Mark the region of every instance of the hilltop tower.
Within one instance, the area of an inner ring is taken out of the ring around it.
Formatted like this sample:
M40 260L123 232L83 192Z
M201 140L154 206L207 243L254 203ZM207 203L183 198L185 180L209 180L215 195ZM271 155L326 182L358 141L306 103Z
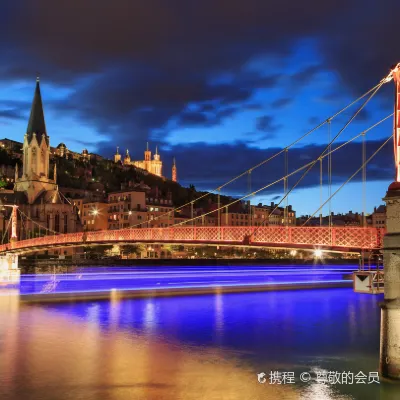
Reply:
M160 156L158 153L158 148L156 145L156 151L154 155L154 158L151 164L151 173L152 173L158 176L162 176L162 163L160 157Z
M131 163L131 159L129 154L129 150L127 148L126 153L124 160L124 163L125 165L129 165Z
M121 154L119 154L119 147L117 146L116 154L114 156L114 162L117 163L121 161Z
M177 169L175 157L173 158L172 175L172 181L177 182Z

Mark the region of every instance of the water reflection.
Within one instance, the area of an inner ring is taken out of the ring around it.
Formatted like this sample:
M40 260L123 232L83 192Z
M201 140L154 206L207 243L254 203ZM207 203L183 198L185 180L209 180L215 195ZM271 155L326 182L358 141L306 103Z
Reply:
M223 300L224 298L221 292L218 291L215 296L215 332L216 342L220 345L222 340L222 336L224 328L224 324L223 305Z
M149 340L135 335L127 335L122 332L106 332L92 330L92 325L96 323L96 308L91 307L90 322L83 324L78 320L60 315L38 307L23 307L18 311L12 298L2 298L1 316L2 324L2 342L0 364L0 399L11 399L121 399L224 399L275 399L284 388L260 386L257 382L253 373L248 367L240 366L228 358L223 360L207 349L201 352L189 351L172 347L153 338ZM285 389L286 398L298 398L295 392ZM152 315L154 304L149 303L145 314ZM112 323L118 321L111 318ZM150 316L149 321L155 322ZM13 319L6 318L13 315Z
M400 387L393 385L325 385L317 382L276 385L257 383L257 372L293 371L297 378L301 372L330 371L377 371L379 351L379 297L357 295L348 289L299 291L141 299L121 299L117 296L110 301L66 303L29 306L19 304L18 296L0 296L0 399L54 399L58 400L97 399L172 399L329 399L394 399Z

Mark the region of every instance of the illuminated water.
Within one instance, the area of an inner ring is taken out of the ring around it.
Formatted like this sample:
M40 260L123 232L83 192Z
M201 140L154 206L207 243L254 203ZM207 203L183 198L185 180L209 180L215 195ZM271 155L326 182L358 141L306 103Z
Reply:
M55 274L23 275L21 280L20 293L24 295L54 293L91 293L115 290L122 291L194 288L226 287L295 284L304 284L311 283L315 285L326 283L342 283L346 281L350 284L351 274L357 266L349 266L307 265L309 266L222 266L207 267L203 266L193 267L125 267L81 268L66 274Z
M0 400L51 399L58 400L137 399L172 400L211 399L248 400L261 399L400 399L400 386L385 383L377 384L347 384L299 383L300 372L308 372L314 377L317 371L363 372L367 375L378 370L379 346L380 296L354 294L352 289L317 289L235 294L221 294L197 296L62 303L38 305L20 304L16 296L0 296ZM264 371L268 375L271 371L294 372L296 384L258 384L257 373Z

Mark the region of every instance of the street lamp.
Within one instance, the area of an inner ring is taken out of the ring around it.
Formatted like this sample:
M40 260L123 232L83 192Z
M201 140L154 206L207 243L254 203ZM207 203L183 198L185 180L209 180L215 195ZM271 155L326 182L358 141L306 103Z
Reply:
M318 249L317 248L314 252L315 257L318 258L322 258L323 254L322 250Z
M99 214L99 210L97 208L93 208L91 211L91 215L96 216Z

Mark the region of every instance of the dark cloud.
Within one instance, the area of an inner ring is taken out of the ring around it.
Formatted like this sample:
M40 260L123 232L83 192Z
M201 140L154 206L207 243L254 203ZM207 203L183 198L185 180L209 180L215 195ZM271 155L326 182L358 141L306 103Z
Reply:
M21 101L9 100L0 100L0 119L7 120L27 120L29 113L30 107L30 103Z
M206 114L199 112L185 112L180 114L179 121L181 125L205 125L203 126L208 125L209 120Z
M51 105L62 114L70 113L110 138L110 142L141 150L149 137L166 142L168 133L168 125L171 120L186 126L218 124L242 109L260 109L253 96L260 89L276 88L288 76L292 91L311 83L324 71L328 71L340 80L338 93L352 91L359 94L376 83L398 59L400 44L397 38L400 2L396 0L381 2L366 0L324 2L313 0L279 2L268 0L231 1L205 0L198 2L187 0L156 1L140 0L114 0L111 6L107 0L72 0L65 2L50 0L16 0L4 2L0 16L0 79L33 79L39 71L43 81L74 88L74 92L66 99ZM283 65L291 59L299 41L305 38L313 40L319 49L317 57L310 57L311 66L300 68L294 62L289 73L266 74L267 62L257 69L246 68L251 61L271 57ZM264 131L270 134L279 129L264 117ZM110 144L101 143L97 148L106 150ZM187 108L189 104L199 106L193 110Z
M308 84L316 77L318 73L322 72L324 69L322 65L312 65L308 67L297 72L293 74L292 73L291 80L292 86L297 90L302 87Z
M279 109L289 105L290 104L291 104L293 99L288 97L284 98L281 98L276 100L271 103L271 107L275 109Z
M321 122L321 118L320 117L312 116L313 117L309 117L308 122L310 125L314 126L320 123Z
M25 115L24 115L19 111L14 109L11 109L7 110L0 110L0 118L15 120L22 120L26 119Z
M276 124L274 118L269 115L265 115L258 118L257 117L256 125L256 129L259 131L267 133L269 135L274 135L281 127L281 125Z

